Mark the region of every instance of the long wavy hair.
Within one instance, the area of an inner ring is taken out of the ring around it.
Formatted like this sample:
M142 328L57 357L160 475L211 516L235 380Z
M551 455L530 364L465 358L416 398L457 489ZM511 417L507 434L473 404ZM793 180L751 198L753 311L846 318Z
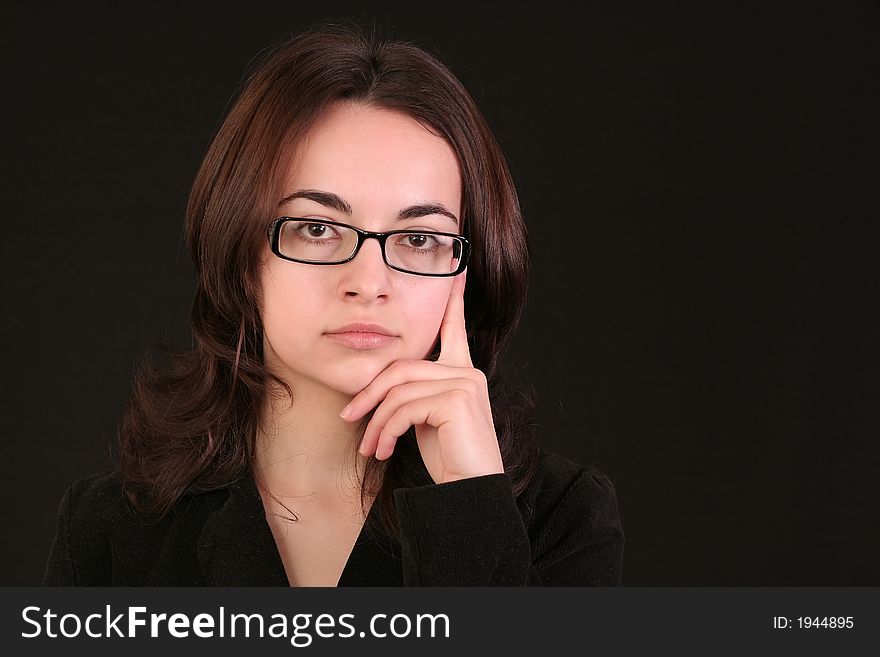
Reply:
M533 415L536 396L533 387L520 384L502 364L502 356L521 316L526 299L530 267L529 243L516 192L504 155L472 98L452 72L424 48L354 23L318 24L267 49L252 62L197 171L186 210L186 245L195 265L197 284L191 314L192 350L180 351L163 344L159 363L149 351L134 376L131 397L120 418L117 463L127 498L144 519L162 519L184 494L224 488L247 474L252 467L261 413L270 396L281 390L292 402L295 391L264 365L261 313L260 254L281 195L285 153L294 149L316 119L334 102L352 101L405 113L447 141L457 154L462 180L462 231L472 244L465 298L466 325L473 364L488 378L491 407L505 467L517 497L533 477L539 456ZM400 538L393 489L431 483L410 426L387 461L370 460L361 480L361 501L374 496L383 531ZM361 437L371 414L360 422Z

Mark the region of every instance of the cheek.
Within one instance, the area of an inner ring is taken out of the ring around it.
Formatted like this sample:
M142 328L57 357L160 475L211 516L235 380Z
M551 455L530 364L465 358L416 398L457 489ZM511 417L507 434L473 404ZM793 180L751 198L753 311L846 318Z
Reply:
M408 299L406 305L406 325L410 333L410 342L421 350L425 348L431 349L439 334L440 326L445 313L449 291L441 288L436 291L432 290L415 295Z
M266 336L273 341L284 336L295 336L303 333L309 325L314 323L322 317L321 288L316 284L310 283L306 275L295 276L289 271L277 271L277 268L271 266L265 271L262 281L262 318Z

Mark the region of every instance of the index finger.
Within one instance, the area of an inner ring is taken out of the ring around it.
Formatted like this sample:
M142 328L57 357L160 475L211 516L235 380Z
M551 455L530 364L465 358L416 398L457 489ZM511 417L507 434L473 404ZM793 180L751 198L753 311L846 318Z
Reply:
M462 273L455 277L440 328L441 351L437 361L451 365L465 367L473 367L469 351L465 321L464 291L466 286L467 268Z

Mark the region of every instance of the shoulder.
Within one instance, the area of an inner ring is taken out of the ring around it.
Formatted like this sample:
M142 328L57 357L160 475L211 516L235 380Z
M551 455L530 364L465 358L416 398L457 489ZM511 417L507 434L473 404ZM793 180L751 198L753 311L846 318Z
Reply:
M126 506L122 483L118 473L111 471L104 471L73 481L69 486L65 494L62 504L66 503L69 514L85 522L91 521L100 523L110 517L123 512Z
M117 585L141 581L167 542L170 535L184 527L197 533L209 514L221 504L227 495L221 492L186 495L161 519L153 521L144 519L131 505L126 495L120 473L113 471L104 471L76 480L69 485L58 508L57 531L50 553L43 581L46 585Z
M58 510L59 533L63 531L68 540L75 540L81 537L95 538L107 532L110 526L120 518L126 517L130 511L123 490L121 481L117 473L110 471L104 471L73 481L65 491Z
M612 498L616 500L616 493L614 485L606 474L592 465L581 465L563 456L548 452L542 452L534 476L520 497L525 504L532 504L537 508L554 506L570 498L576 498L570 501L597 504Z

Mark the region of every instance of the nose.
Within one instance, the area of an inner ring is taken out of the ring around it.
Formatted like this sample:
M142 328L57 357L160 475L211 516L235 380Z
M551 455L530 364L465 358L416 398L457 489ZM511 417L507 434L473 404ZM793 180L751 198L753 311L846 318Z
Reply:
M366 239L353 260L339 266L342 272L339 290L342 297L357 296L368 300L389 295L391 288L390 268L385 264L382 254L381 245L377 239Z

